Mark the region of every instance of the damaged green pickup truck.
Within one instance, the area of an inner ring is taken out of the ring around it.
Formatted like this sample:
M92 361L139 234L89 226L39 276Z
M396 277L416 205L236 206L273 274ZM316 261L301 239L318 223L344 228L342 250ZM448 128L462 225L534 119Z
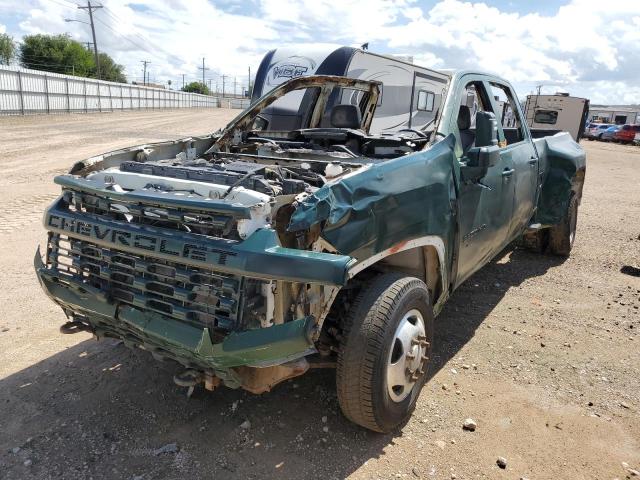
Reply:
M222 130L211 135L118 150L77 163L68 174L55 177L63 193L46 211L43 224L48 231L46 251L35 256L35 271L46 294L63 309L69 320L61 329L64 334L87 330L96 336L122 339L127 346L145 349L157 358L177 360L186 370L175 378L180 385L212 389L220 385L261 393L315 366L336 366L338 399L346 417L371 430L385 432L400 426L411 414L428 372L433 346L434 317L457 286L519 237L529 247L567 256L572 248L585 171L584 151L565 132L537 139L523 122L521 109L511 85L498 77L473 72L439 73L443 81L436 96L411 95L411 100L434 116L423 128L373 133L371 127L382 91L378 82L327 75L294 78L272 89ZM290 94L304 100L304 111L292 129L274 129L265 113Z

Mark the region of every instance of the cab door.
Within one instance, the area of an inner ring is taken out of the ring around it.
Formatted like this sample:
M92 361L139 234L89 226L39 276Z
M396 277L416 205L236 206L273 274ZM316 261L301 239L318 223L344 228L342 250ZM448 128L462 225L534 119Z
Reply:
M491 100L499 110L500 116L496 115L501 144L500 155L511 166L511 170L503 172L504 180L511 182L514 192L512 219L507 240L510 241L519 236L528 225L535 211L537 203L536 199L539 180L539 160L528 130L524 125L522 112L511 87L504 83L494 82L489 82L485 85L490 92Z
M512 219L514 200L514 184L512 175L516 171L511 154L501 154L496 164L490 167L482 178L472 181L460 180L458 195L459 234L456 285L458 285L493 258L504 246L507 242ZM462 139L468 137L469 131L475 136L475 111L489 111L494 113L494 107L484 82L480 80L467 83L464 89L456 95L456 101L463 107L469 108L471 113L471 124L469 129L460 129L466 125L454 122L452 130L457 133L458 143L456 148L460 164L461 173L464 175L467 148L464 147Z

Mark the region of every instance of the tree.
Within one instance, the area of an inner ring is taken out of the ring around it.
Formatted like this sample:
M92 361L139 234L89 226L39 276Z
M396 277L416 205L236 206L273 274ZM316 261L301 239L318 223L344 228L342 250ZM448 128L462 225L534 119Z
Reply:
M124 68L122 65L116 64L112 58L105 53L100 53L98 54L100 65L100 78L104 80L116 82L126 83L126 77L123 72ZM92 68L91 76L96 77L95 64L93 70Z
M210 95L210 91L208 87L204 83L200 82L192 82L182 87L182 91L207 95Z
M0 36L0 65L8 65L15 56L15 51L16 47L12 37L6 34L2 33Z
M72 74L85 77L89 77L95 68L95 62L92 54L78 42L71 39L68 34L60 35L48 35L38 34L24 37L20 49L20 62L23 67L65 74Z
M96 77L96 68L94 54L78 42L70 38L69 34L57 35L48 35L38 34L23 37L23 42L20 46L20 62L23 67L28 68L85 77ZM126 78L123 72L124 67L115 63L111 57L105 53L99 53L101 79L118 82L126 82Z

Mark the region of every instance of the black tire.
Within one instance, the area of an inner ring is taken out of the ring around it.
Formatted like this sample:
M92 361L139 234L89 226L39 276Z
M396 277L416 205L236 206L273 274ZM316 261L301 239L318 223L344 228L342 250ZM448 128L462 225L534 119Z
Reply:
M570 255L575 239L578 211L578 199L576 195L572 194L565 214L560 223L552 227L549 231L549 251L553 254L566 257Z
M429 293L425 284L417 278L391 273L374 277L370 283L363 287L350 309L344 322L337 367L337 392L340 406L345 416L355 423L373 431L386 433L395 429L406 421L413 412L419 394L428 376L433 340L433 312L429 299ZM402 401L393 401L387 387L387 367L397 349L396 331L401 323L406 321L406 316L415 310L419 311L423 320L425 343L418 347L426 359L415 371L415 381Z

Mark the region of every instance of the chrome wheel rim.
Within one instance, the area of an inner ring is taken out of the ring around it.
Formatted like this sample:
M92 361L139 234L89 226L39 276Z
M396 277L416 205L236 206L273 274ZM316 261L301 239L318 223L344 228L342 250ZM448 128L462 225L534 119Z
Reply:
M424 369L428 359L426 355L429 345L427 341L424 319L421 313L416 309L412 309L404 315L395 332L387 363L386 376L388 394L395 403L401 402L410 394L419 378L424 374Z

